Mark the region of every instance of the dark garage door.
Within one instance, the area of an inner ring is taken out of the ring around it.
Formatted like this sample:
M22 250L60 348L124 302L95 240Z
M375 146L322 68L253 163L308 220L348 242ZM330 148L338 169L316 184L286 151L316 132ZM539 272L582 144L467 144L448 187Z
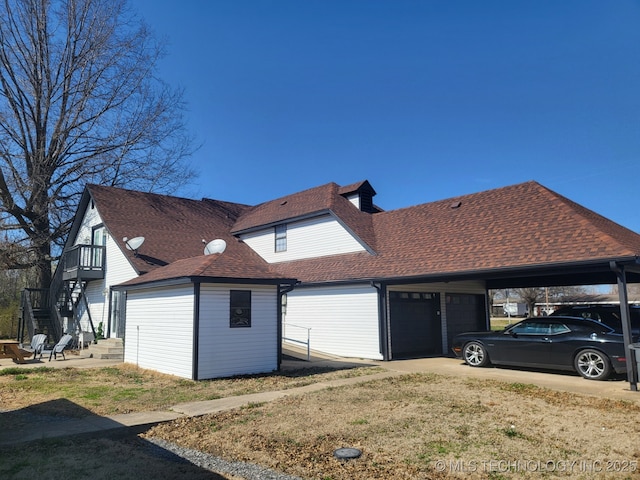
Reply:
M467 294L446 294L446 313L448 349L450 350L453 337L459 333L474 331L482 331L487 329L486 324L485 295ZM452 354L449 350L447 353Z
M391 344L391 355L393 359L436 355L442 353L442 336L440 310L440 299L439 294L433 293L409 292L393 292L389 292L390 306Z

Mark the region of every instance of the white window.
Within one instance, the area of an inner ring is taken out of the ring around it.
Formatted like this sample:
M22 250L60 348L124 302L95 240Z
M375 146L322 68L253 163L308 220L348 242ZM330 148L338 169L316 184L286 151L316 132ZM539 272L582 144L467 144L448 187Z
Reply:
M281 225L275 225L275 252L283 252L287 250L287 227L286 223Z

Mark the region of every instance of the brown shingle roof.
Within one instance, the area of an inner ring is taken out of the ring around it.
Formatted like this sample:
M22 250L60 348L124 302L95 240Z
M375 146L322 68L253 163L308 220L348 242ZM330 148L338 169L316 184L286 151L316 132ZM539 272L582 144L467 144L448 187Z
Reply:
M391 211L369 214L360 211L340 194L346 189L331 183L261 204L255 207L212 200L199 201L104 187L90 186L89 190L108 229L140 273L150 272L146 279L198 276L265 279L283 278L314 282L372 279L413 278L551 265L640 257L640 236L533 181L511 186ZM269 265L246 245L232 234L329 211L368 246L367 252L331 256ZM204 257L202 239L209 240L222 237L228 244L224 255ZM137 257L123 247L123 236L145 236L146 240ZM152 271L166 264L170 265L151 275Z
M223 254L202 255L196 257L179 260L122 284L122 286L130 286L173 279L188 278L204 278L243 280L249 280L259 283L267 281L274 281L293 282L293 279L289 279L273 270L264 262L247 262L244 255L239 256L237 251L234 253L225 251Z
M102 219L112 237L121 248L139 273L143 274L182 259L202 256L204 248L203 240L210 241L219 237L227 242L226 256L243 262L249 268L266 265L260 257L230 234L230 229L239 214L249 207L243 205L206 199L201 201L101 186L91 185L88 189ZM133 253L125 248L122 240L125 236L129 238L144 236L145 240L136 257Z
M330 183L303 191L261 204L245 211L236 222L231 231L234 235L286 221L304 218L324 212L331 212L364 243L369 250L375 250L375 236L371 221L371 215L360 211L339 193L340 187L334 183Z
M377 241L376 256L362 253L289 262L276 265L280 272L288 276L297 271L297 277L304 282L316 282L361 279L429 276L444 273L476 272L486 270L593 261L597 259L628 258L640 255L640 235L633 232L555 193L534 181L517 185L377 214L371 216Z
M373 188L367 180L362 181L358 182L345 186L339 187L338 193L341 195L348 195L357 192L361 190L370 190L373 195L377 194Z

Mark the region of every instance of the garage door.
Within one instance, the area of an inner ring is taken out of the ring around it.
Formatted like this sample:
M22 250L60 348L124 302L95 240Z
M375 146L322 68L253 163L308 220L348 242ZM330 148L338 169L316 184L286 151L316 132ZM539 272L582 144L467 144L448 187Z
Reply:
M446 313L448 349L447 353L453 354L450 350L453 337L459 333L486 330L485 296L473 294L446 294Z
M441 354L442 350L440 307L439 293L407 292L389 292L390 310L391 356L395 359L401 358L418 357Z

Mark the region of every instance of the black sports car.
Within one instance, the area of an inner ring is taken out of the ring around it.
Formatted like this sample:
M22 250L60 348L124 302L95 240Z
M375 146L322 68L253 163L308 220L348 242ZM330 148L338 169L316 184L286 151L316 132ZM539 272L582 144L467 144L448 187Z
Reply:
M594 380L604 380L614 373L626 373L626 356L622 335L607 325L590 319L571 317L551 316L528 318L501 331L493 332L477 332L463 333L454 337L452 346L453 352L470 366L480 367L492 364L501 365L526 366L544 369L575 370L584 378Z

